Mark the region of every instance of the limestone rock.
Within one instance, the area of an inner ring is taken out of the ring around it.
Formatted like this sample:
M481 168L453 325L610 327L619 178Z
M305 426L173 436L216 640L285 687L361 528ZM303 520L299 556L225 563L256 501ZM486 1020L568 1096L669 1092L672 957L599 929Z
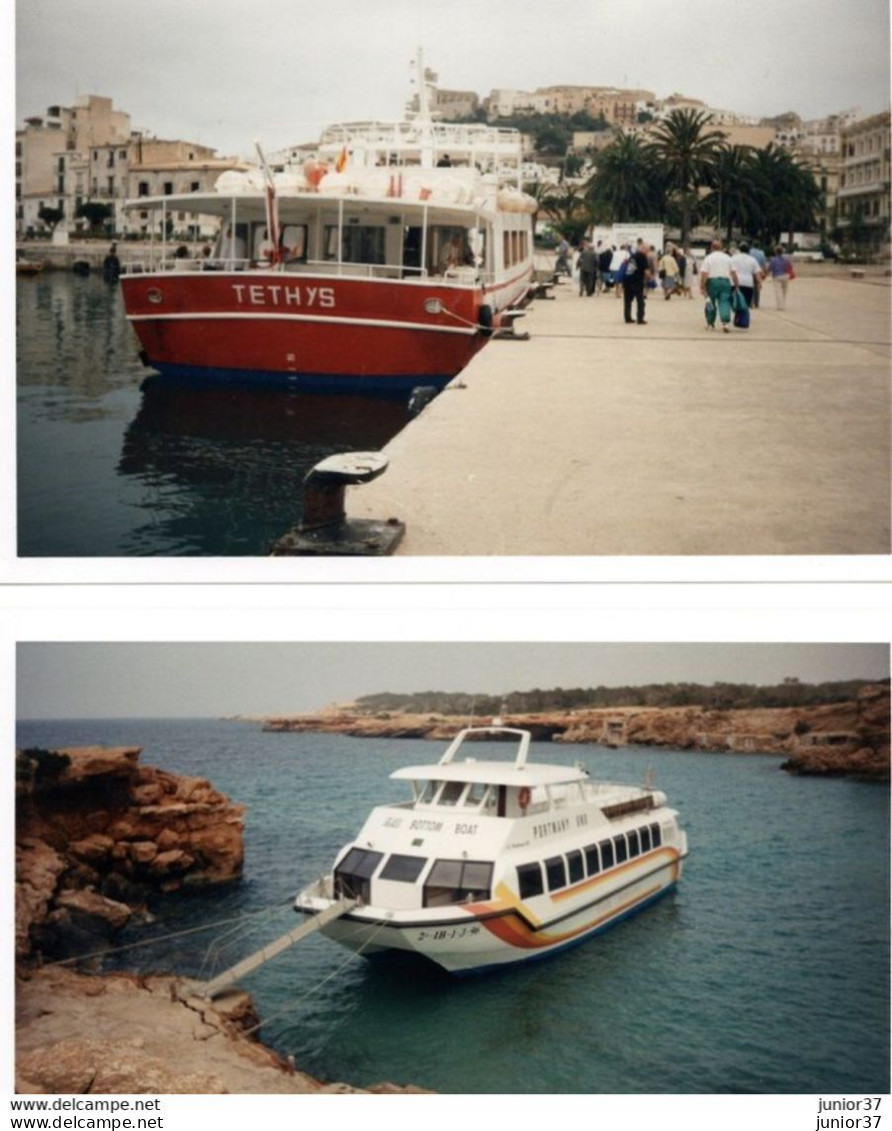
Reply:
M204 778L181 776L139 763L139 747L89 747L23 751L17 754L17 842L21 845L43 844L42 856L24 847L20 853L20 896L17 906L17 953L22 958L37 939L59 957L63 934L69 946L114 927L118 915L100 901L142 906L150 892L226 883L241 876L243 865L243 807L232 803ZM71 891L93 889L95 900L71 904ZM63 872L68 901L53 903L53 895Z
M15 929L16 955L20 957L27 955L31 948L31 929L45 918L56 889L60 875L65 871L67 865L65 859L40 839L24 838L16 844Z
M112 900L94 891L83 890L73 891L68 890L59 894L56 899L56 906L78 916L97 919L114 929L119 929L125 925L131 917L132 909L126 904Z

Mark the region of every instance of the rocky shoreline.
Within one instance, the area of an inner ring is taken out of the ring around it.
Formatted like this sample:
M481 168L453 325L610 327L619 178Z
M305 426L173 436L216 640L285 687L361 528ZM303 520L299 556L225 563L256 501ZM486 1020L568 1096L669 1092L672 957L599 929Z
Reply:
M501 716L504 725L528 729L536 740L620 748L632 745L726 754L771 753L785 756L781 768L791 773L854 777L879 781L890 781L890 696L888 683L863 686L857 696L843 702L822 705L720 710L694 706L664 708L644 707L594 708ZM467 720L440 714L407 714L396 711L364 712L352 704L335 705L320 712L254 719L266 732L322 732L366 738L412 738L447 742Z
M234 989L211 1002L199 995L197 983L173 975L81 974L58 963L70 955L86 954L113 944L117 931L147 915L150 896L239 880L243 865L243 810L202 779L176 775L139 763L139 747L22 750L16 754L16 1091L22 1093L307 1093L364 1091L345 1084L322 1084L265 1046L253 1035L259 1022L249 995ZM422 1091L383 1083L368 1090L375 1092Z

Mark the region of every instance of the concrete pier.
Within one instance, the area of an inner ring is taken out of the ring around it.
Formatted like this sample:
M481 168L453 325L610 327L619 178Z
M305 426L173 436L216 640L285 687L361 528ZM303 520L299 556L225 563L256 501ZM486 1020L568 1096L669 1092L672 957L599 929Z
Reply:
M770 282L748 331L706 331L702 299L650 297L644 326L623 324L622 303L611 294L581 299L573 279L556 288L556 301L536 301L518 327L532 334L527 342L493 341L386 449L391 469L372 485L348 490L347 510L351 517L399 518L408 526L399 555L804 555L889 554L890 545L890 286L881 269L855 281L845 269L805 268L790 286L785 311L777 310Z

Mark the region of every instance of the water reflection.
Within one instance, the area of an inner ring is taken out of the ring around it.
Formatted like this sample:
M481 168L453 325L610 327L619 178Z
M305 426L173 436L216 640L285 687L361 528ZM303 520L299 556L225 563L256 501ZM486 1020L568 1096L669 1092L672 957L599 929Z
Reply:
M50 272L17 284L18 514L20 556L261 555L299 519L303 476L319 460L338 451L380 449L408 422L407 398L386 399L349 395L298 394L279 390L200 389L149 378L137 358L137 343L125 319L119 288L95 276L80 279L63 272Z
M118 471L122 476L138 478L143 487L145 520L135 526L123 552L146 553L145 546L161 539L176 553L236 555L267 552L272 543L299 519L303 478L313 465L331 453L360 449L380 449L407 421L406 400L380 400L354 396L327 396L267 390L195 389L152 378L144 383L141 406L125 433Z

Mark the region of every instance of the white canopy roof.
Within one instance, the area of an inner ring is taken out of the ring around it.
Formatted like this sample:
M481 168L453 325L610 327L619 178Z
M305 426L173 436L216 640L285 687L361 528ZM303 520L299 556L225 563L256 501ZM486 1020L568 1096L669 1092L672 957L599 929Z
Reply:
M519 767L511 762L480 762L468 760L464 761L405 767L392 773L390 777L397 780L425 780L471 782L519 787L523 786L546 785L589 780L585 770L577 767L537 764L529 764Z

